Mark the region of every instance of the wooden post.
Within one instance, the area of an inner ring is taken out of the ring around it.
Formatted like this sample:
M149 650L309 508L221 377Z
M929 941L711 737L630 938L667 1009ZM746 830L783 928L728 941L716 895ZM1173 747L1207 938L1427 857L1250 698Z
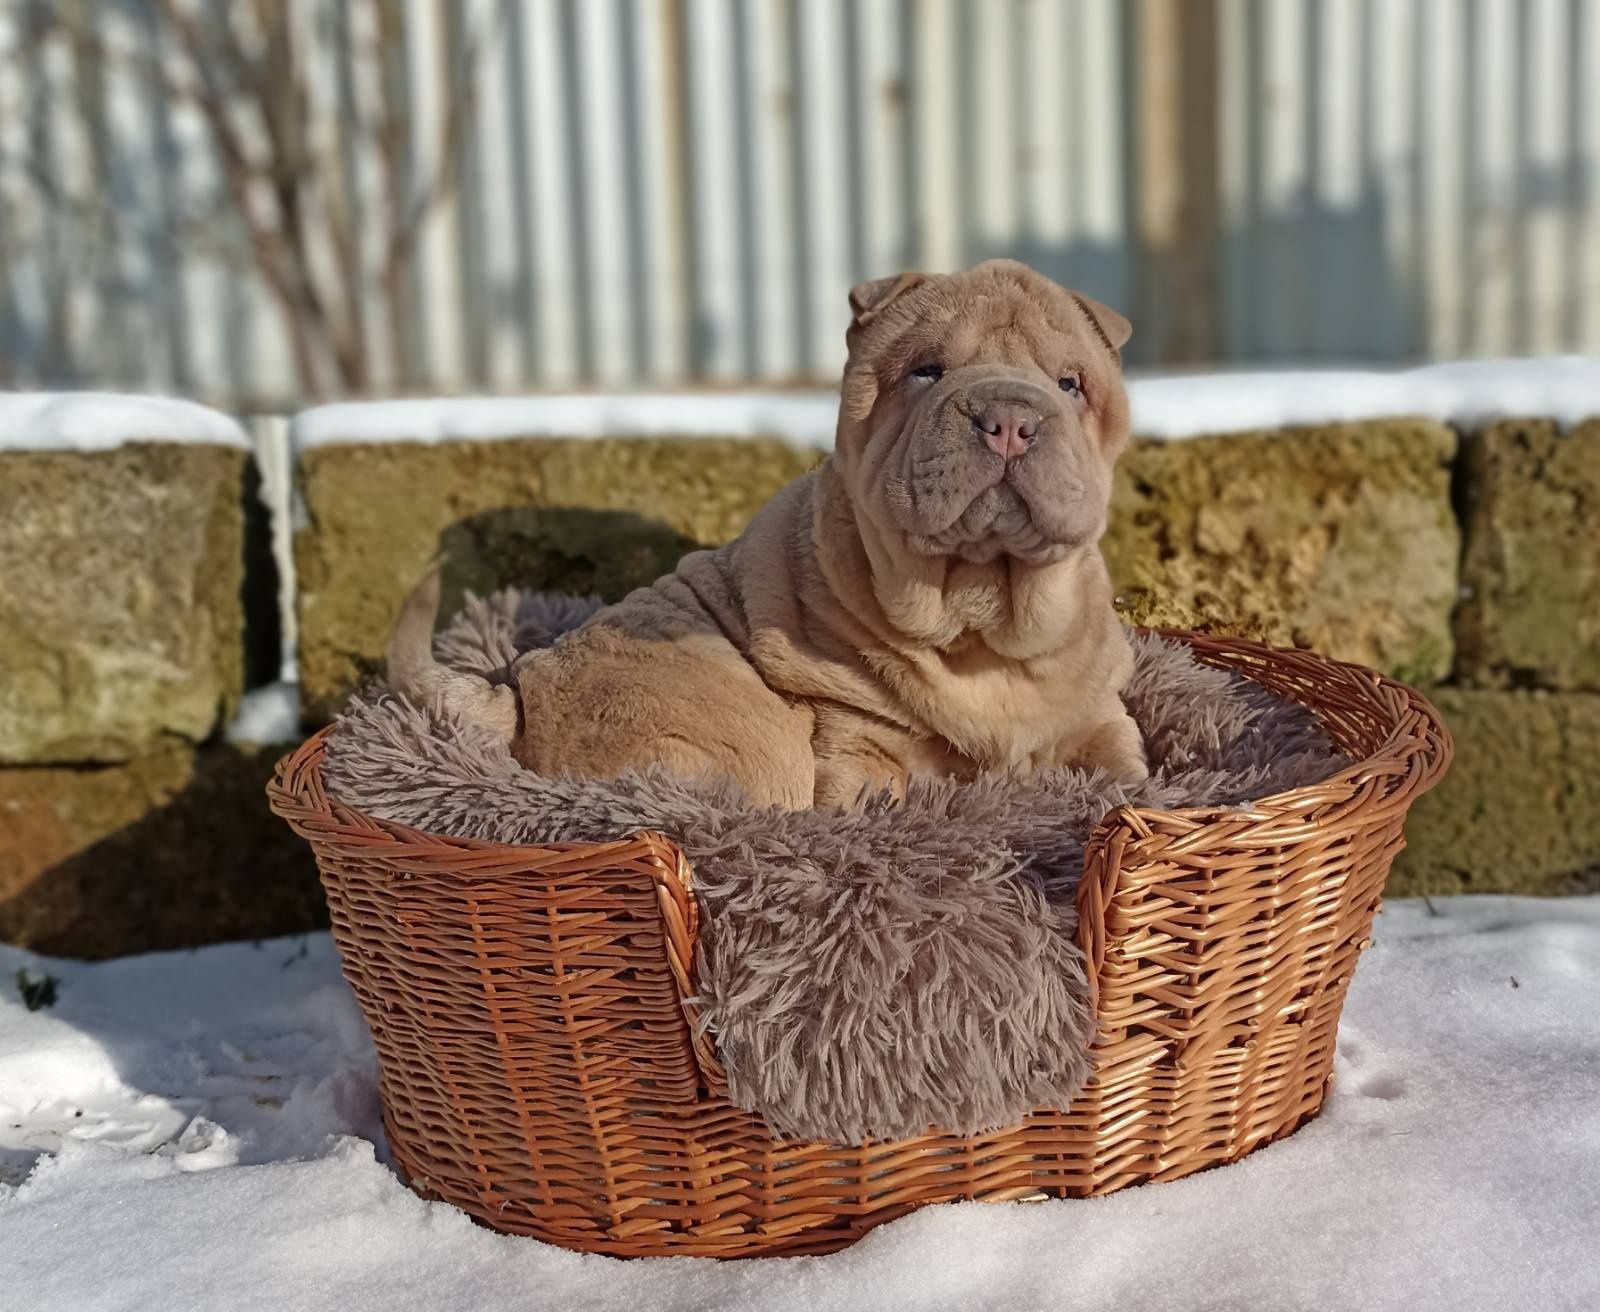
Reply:
M1220 182L1218 174L1217 0L1138 0L1134 16L1133 65L1136 158L1134 170L1137 229L1135 341L1142 343L1134 358L1149 364L1185 364L1215 361L1220 347Z

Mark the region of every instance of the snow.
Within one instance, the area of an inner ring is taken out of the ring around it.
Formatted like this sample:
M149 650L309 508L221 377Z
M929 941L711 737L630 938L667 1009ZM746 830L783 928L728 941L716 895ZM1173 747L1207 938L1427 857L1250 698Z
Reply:
M140 441L221 445L248 448L249 442L240 424L225 414L182 399L155 396L102 393L0 393L0 450L57 451L101 451Z
M226 741L242 744L268 745L298 742L303 736L301 729L299 683L284 680L247 692L242 698L234 719L225 732Z
M1382 417L1423 416L1469 428L1508 415L1550 417L1566 426L1600 414L1600 359L1567 357L1550 359L1461 361L1404 371L1299 370L1134 377L1128 385L1136 434L1172 439L1204 434ZM619 436L775 437L803 447L832 447L838 398L833 389L743 390L445 398L327 404L303 411L291 421L295 452L327 444L501 439L520 436L600 437ZM103 450L139 439L249 446L241 425L225 415L179 398L87 393L0 393L0 450Z
M837 411L837 392L819 390L788 392L745 390L722 392L584 394L483 398L446 398L337 403L304 410L293 420L293 441L296 452L327 444L362 442L435 442L534 436L581 438L625 436L776 437L798 446L831 447Z
M1217 373L1135 377L1129 384L1134 433L1168 439L1305 424L1417 415L1468 428L1502 417L1549 417L1566 426L1600 414L1600 359L1570 358L1466 361L1395 372L1333 370ZM511 398L464 398L340 403L306 410L293 420L293 445L297 452L323 445L356 442L433 442L535 436L775 436L801 446L831 448L837 413L837 392L817 391L558 395Z
M1425 416L1469 428L1508 415L1550 417L1566 426L1600 414L1600 358L1565 357L1548 359L1459 361L1404 371L1298 370L1133 377L1129 387L1135 433L1170 439L1213 433L1397 416ZM773 436L799 446L832 447L838 397L832 389L442 398L337 403L304 410L291 423L295 451L328 444L391 441L428 443L530 436ZM175 397L86 393L0 393L0 450L104 450L139 439L249 446L243 428L227 415Z
M1296 1135L1231 1167L1098 1200L927 1208L830 1257L723 1263L684 1259L618 1262L486 1232L449 1207L415 1199L382 1163L371 1045L325 935L88 964L49 961L0 948L0 1145L16 1184L0 1186L0 1285L8 1308L347 1312L473 1309L909 1309L913 1308L1370 1309L1591 1309L1600 1305L1600 1023L1600 897L1549 901L1484 897L1390 904L1356 976L1341 1032L1335 1087L1323 1115ZM29 1013L10 980L58 977L55 1005Z
M1321 371L1244 372L1146 378L1130 384L1134 432L1142 436L1172 439L1215 433L1404 416L1427 417L1468 430L1507 417L1549 417L1565 427L1600 414L1600 359L1564 357L1547 359L1458 361L1399 372Z

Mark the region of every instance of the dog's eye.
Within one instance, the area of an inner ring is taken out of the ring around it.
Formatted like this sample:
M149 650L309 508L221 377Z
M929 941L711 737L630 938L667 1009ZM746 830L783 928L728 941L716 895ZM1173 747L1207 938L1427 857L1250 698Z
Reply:
M1075 374L1070 374L1058 378L1058 385L1062 391L1072 395L1083 395L1083 390L1080 378Z
M944 375L944 367L936 362L925 362L914 367L911 371L911 377L932 381L938 381Z

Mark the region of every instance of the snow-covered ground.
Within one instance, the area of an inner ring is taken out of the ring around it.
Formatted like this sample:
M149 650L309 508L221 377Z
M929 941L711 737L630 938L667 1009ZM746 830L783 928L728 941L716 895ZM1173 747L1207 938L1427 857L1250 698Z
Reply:
M1341 1032L1336 1087L1321 1119L1234 1167L1093 1201L927 1208L830 1257L720 1263L689 1259L618 1262L488 1233L448 1207L416 1200L381 1163L372 1048L325 936L80 965L0 949L0 1172L0 1306L20 1312L127 1309L342 1312L473 1309L916 1309L1406 1309L1600 1309L1600 898L1547 901L1487 898L1391 904L1357 975ZM54 1003L28 1012L18 990L47 995L54 976Z
M233 720L225 729L225 738L230 742L247 745L278 745L298 742L303 736L301 721L300 688L297 681L281 680L247 692L242 698Z

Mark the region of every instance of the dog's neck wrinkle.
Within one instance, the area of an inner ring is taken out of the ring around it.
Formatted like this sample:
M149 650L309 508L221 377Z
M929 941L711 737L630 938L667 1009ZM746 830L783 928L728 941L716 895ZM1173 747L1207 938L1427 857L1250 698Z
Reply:
M888 645L897 649L952 651L980 642L1001 656L1024 660L1059 648L1079 619L1070 582L1081 573L1083 559L1090 549L1079 548L1060 561L1038 566L1007 555L981 565L941 556L928 557L905 549L895 536L864 515L849 496L841 471L829 460L818 473L813 522L813 545L824 582L846 611Z
M1097 545L1090 544L1074 548L1061 560L1038 566L1010 557L1007 579L1012 612L1007 620L984 635L986 643L998 654L1023 661L1061 649L1085 626L1093 606L1110 601Z
M831 459L817 472L813 510L811 542L822 581L848 617L868 630L879 641L891 643L901 636L881 603L858 516L844 486L840 472Z

